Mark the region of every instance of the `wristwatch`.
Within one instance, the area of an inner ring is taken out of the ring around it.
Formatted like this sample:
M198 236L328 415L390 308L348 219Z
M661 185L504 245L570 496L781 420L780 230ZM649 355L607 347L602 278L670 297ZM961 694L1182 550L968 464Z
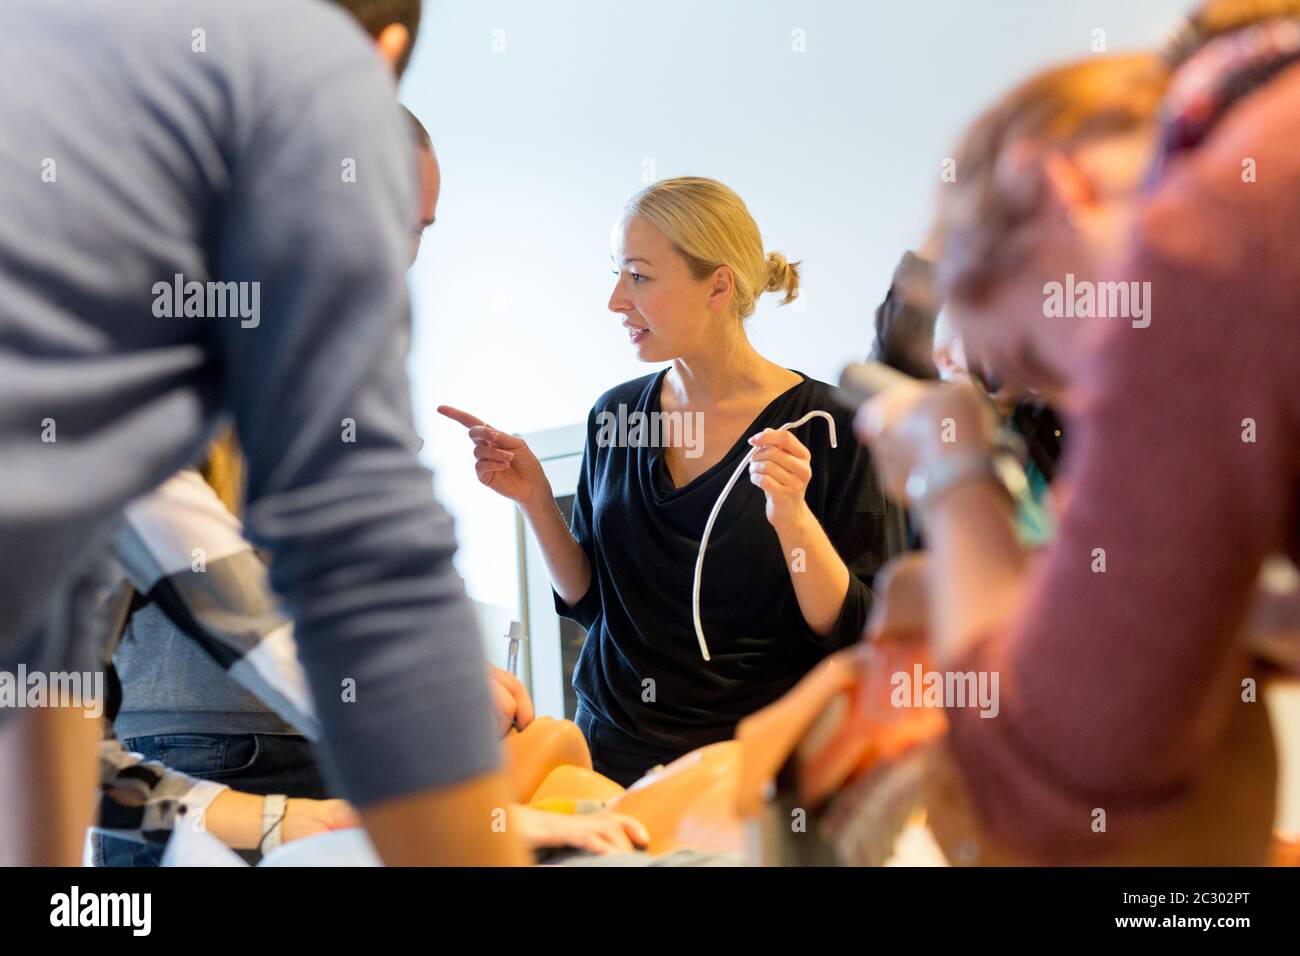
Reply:
M1023 469L1013 454L1000 452L993 455L982 451L942 457L936 462L918 465L909 471L905 486L906 495L916 511L923 515L951 491L966 484L989 481L1005 493L1013 503L1028 490L1028 483Z
M261 824L261 840L258 845L260 850L264 855L282 844L282 836L283 824L287 811L288 798L283 793L264 796Z

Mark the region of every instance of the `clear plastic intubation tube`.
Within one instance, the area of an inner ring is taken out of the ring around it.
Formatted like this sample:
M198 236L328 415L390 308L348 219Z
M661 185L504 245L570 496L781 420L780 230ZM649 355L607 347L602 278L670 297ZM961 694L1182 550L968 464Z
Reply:
M701 653L706 662L711 659L706 640L703 633L700 612L700 596L704 558L712 528L727 497L743 472L747 469L757 449L752 448L739 464L716 501L707 520L700 543L695 567L692 598L694 626ZM837 439L835 422L831 414L823 410L813 410L795 421L783 424L775 430L789 430L800 427L816 417L824 418L829 426L831 448L837 448Z

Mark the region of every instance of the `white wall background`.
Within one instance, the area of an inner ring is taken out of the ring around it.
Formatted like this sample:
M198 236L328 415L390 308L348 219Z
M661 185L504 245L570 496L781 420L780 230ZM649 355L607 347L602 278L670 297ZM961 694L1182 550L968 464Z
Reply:
M786 365L827 381L870 347L872 316L902 251L921 241L943 161L966 123L1011 84L1050 60L1091 55L1097 29L1111 51L1149 46L1166 35L1191 0L650 0L426 0L425 24L402 97L431 130L445 176L439 212L412 277L416 324L412 368L418 421L441 498L457 517L462 572L475 599L515 606L514 507L477 484L463 431L433 411L440 402L467 408L503 430L526 432L578 422L605 388L652 370L634 361L617 316L608 312L610 229L627 198L650 178L703 174L725 181L747 201L768 246L804 262L803 311L761 304L749 327L758 350ZM795 30L803 30L806 52L794 51Z

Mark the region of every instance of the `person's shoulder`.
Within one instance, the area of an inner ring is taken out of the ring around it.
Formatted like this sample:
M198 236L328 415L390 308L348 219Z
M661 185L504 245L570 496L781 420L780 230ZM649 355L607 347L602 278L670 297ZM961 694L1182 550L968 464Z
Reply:
M824 401L833 399L836 390L834 386L801 372L794 372L802 377L803 381L799 387L810 400Z
M282 107L330 87L330 96L359 85L369 94L391 81L372 41L355 18L337 3L309 0L226 0L207 28L206 48L213 50L235 89L251 84L257 88L257 100L268 107Z
M222 20L227 25L251 28L259 25L264 28L273 26L275 31L248 35L244 38L247 43L258 43L290 53L304 44L334 46L342 44L345 51L351 48L374 50L359 22L339 4L317 0L225 0L221 6Z
M213 65L250 69L259 60L272 60L280 72L326 68L350 59L376 61L375 48L358 21L339 4L317 0L223 0L196 19L184 6L161 0L122 4L99 0L77 15L85 18L100 17L115 39L133 38L139 42L156 42L159 37L175 38L180 27L184 42L162 45L157 52L195 61L195 53L205 54L197 60Z
M1228 111L1207 140L1206 146L1213 146L1218 139L1230 142L1237 136L1267 141L1274 135L1286 133L1295 134L1300 128L1300 84L1300 65L1293 64L1246 97ZM1294 151L1282 149L1278 151L1289 154Z
M841 390L830 384L810 376L804 375L804 381L798 388L798 404L805 411L823 410L829 413L836 420L837 428L850 426L855 410L843 402Z
M372 42L356 18L339 4L317 0L279 0L270 4L263 0L243 0L241 4L249 18L276 21L280 31L275 34L275 44L289 54L296 49L304 53L315 51L328 54L327 62L365 56L378 64L379 60Z
M1300 64L1293 65L1230 108L1196 147L1177 154L1148 186L1139 210L1138 225L1153 241L1163 239L1166 246L1184 248L1194 245L1183 228L1172 228L1164 224L1169 215L1183 215L1203 237L1204 245L1224 246L1220 231L1239 231L1250 237L1260 228L1244 207L1253 202L1262 211L1272 211L1288 232L1292 229L1290 214L1300 202L1300 192L1293 188L1300 179L1300 155L1291 146L1300 134ZM1269 172L1247 191L1240 187L1249 174L1268 168ZM1251 254L1242 243L1234 245L1245 258ZM1164 228L1173 234L1167 238L1157 235ZM1236 175L1224 176L1223 169L1236 170Z

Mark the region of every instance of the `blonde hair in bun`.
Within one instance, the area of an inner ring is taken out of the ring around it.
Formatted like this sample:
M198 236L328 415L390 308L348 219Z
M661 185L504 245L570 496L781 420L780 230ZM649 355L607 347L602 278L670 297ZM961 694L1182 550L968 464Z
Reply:
M624 218L642 218L656 225L686 260L694 278L705 279L723 264L731 268L734 278L734 308L742 321L754 312L758 296L766 292L784 292L783 305L796 298L799 285L798 263L791 263L779 252L764 253L759 229L744 203L734 191L718 181L701 177L681 177L657 182L635 194L624 209Z
M789 263L781 252L768 252L766 259L768 270L768 281L764 291L776 293L784 292L780 305L788 304L798 296L800 280L799 271L799 263Z

